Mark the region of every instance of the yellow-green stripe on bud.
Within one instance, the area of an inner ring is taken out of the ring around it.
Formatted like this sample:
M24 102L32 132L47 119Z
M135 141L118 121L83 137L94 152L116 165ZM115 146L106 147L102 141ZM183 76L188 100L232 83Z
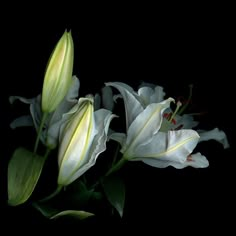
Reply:
M70 32L65 31L65 32L58 42L53 51L49 60L44 78L44 81L42 95L42 112L47 113L53 112L65 97L69 89L72 82L73 63L74 59L74 51L73 40Z
M75 175L86 162L89 157L89 151L95 134L95 130L93 100L89 98L80 98L79 103L77 107L72 108L72 114L77 108L77 111L70 117L68 122L63 128L61 137L58 157L59 167L58 185L67 185L74 181Z

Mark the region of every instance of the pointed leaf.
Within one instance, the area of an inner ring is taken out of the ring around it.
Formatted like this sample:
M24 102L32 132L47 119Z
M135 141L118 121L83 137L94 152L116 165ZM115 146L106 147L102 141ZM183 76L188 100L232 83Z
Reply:
M123 215L124 206L125 200L125 186L122 180L116 176L110 176L104 180L102 184L107 198L110 203L118 212L121 218Z
M60 211L49 206L45 205L41 205L34 203L33 205L37 210L41 212L41 214L45 216L47 218L52 219L56 219L63 216L69 216L79 218L77 219L82 220L92 216L94 216L94 214L89 212L76 210L68 210Z
M89 217L94 216L94 214L89 212L84 211L72 210L66 210L61 212L60 212L50 217L50 219L54 219L58 218L62 216L70 216L75 217L81 220L85 219Z
M45 161L44 157L37 155L23 148L17 148L13 154L8 166L8 201L9 205L15 206L26 202L31 195L37 183L39 178Z

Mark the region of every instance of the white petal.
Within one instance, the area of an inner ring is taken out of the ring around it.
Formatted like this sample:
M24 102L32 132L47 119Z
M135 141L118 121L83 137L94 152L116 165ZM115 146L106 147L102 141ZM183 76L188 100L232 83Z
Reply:
M28 99L23 97L17 96L10 96L9 99L9 101L11 104L15 102L16 100L20 100L22 102L26 104L31 104L35 98Z
M220 143L225 147L223 148L228 148L229 146L229 144L225 133L217 128L215 128L209 131L198 130L197 132L198 132L200 136L200 140L199 140L200 142L204 141L213 140L218 141Z
M98 111L96 110L100 109L101 105L101 97L97 92L94 97L94 111Z
M116 94L118 95L114 95L113 98L113 99L116 104L117 100L118 99L123 99L122 95L120 94Z
M165 96L165 91L164 93L163 87L159 86L156 86L154 91L155 91L151 98L151 102L161 102L163 101Z
M67 94L66 95L66 100L70 102L74 102L77 97L79 96L80 81L75 75L73 76L72 77L72 84Z
M68 123L63 126L63 130L60 134L62 134L59 151L58 152L58 159L59 167L60 171L58 180L58 184L67 185L70 181L71 177L83 164L85 160L93 141L94 136L96 135L97 131L95 127L94 120L93 107L88 103L92 100L88 98L80 98L78 106L79 110L74 114L72 116ZM71 109L74 110L74 108Z
M176 169L180 169L184 168L188 166L191 166L195 168L205 168L209 166L209 163L205 156L204 156L199 153L195 153L197 154L192 154L191 157L192 160L190 162L187 158L186 161L182 163L173 161L166 161L162 159L147 158L144 160L143 158L143 161L144 163L154 167L161 168L165 168L169 166L172 166L176 168Z
M34 125L31 116L27 115L26 116L22 116L16 119L12 122L11 121L10 127L13 129L20 127L32 126Z
M146 105L153 103L158 103L163 101L164 99L165 93L163 89L163 87L155 85L156 84L145 83L143 82L140 86L139 90L138 91L139 96L146 101Z
M127 131L133 121L143 110L143 108L141 104L138 100L136 96L134 95L135 93L133 89L129 86L123 83L117 82L108 82L110 83L105 83L107 87L108 86L112 86L119 90L124 100L126 116L126 121Z
M205 168L209 166L209 163L207 159L204 155L200 155L202 154L198 152L199 153L193 154L190 155L191 159L188 159L184 164L187 166L191 166L195 168Z
M42 116L41 105L41 95L39 95L34 99L33 99L30 105L30 111L32 118L34 122L34 127L35 125L36 130L38 130L41 120Z
M187 156L189 156L198 143L199 137L198 133L193 130L180 130L178 131L169 131L166 133L162 132L158 132L149 143L136 147L134 155L138 158L134 158L133 160L137 159L140 160L140 159L146 163L146 158L151 158L162 161L166 162L170 162L185 163Z
M95 125L97 130L97 134L94 138L92 145L88 154L82 166L74 174L70 179L70 183L81 176L82 175L89 169L93 166L94 166L98 157L100 153L104 152L106 149L106 145L108 129L111 121L115 116L109 111L105 109L101 109L97 111L96 111L94 115L95 115Z
M17 96L13 96L9 97L10 104L11 103L12 103L16 101L16 100L20 100L22 102L26 104L30 104L30 110L33 121L36 129L38 129L41 119L41 101L41 95L38 95L37 97L29 99L23 97Z
M126 134L122 133L114 132L110 134L109 139L116 141L122 146L125 144L126 138Z
M149 105L144 111L140 113L131 125L127 133L127 138L125 146L122 148L121 152L128 156L133 156L132 151L139 145L147 143L152 137L154 135L158 132L162 122L164 109L165 110L170 104L170 102L174 101L173 97L168 99L160 103L154 103Z
M113 95L113 93L111 87L107 86L106 86L102 88L102 99L103 107L108 110L112 111L114 106Z
M64 114L71 110L71 109L77 102L78 92L80 84L80 83L76 76L72 76L73 81L72 84L65 98L64 99L53 113L50 118L50 120L48 124L47 137L46 145L52 147L50 148L56 147L58 142L60 129L61 124L63 123L65 119L63 117Z
M72 80L72 84L67 94L63 100L57 108L53 113L52 117L51 117L49 126L50 126L61 120L63 114L68 112L77 102L79 100L77 100L80 83L77 77L73 75Z
M191 115L185 114L182 116L176 115L175 118L177 124L175 126L176 128L181 125L182 125L182 128L185 129L192 129L192 128L197 126L200 123L196 121L195 122L193 116Z
M145 107L151 103L150 100L151 102L151 96L153 96L154 92L154 90L152 88L148 87L141 87L138 91L138 95L139 95L143 105Z
M22 102L26 104L30 104L30 111L34 126L35 126L36 130L38 130L41 120L42 115L41 108L41 95L38 95L38 96L34 98L28 99L22 97L16 96L11 96L9 99L10 103L12 103L16 101L16 100L20 100ZM45 145L46 134L45 130L41 133L40 139ZM47 126L49 120L48 118L45 125ZM16 121L18 122L18 126L19 125L19 121ZM26 121L26 120L24 121L25 123ZM20 122L24 122L22 121L20 121ZM12 124L15 125L17 124Z

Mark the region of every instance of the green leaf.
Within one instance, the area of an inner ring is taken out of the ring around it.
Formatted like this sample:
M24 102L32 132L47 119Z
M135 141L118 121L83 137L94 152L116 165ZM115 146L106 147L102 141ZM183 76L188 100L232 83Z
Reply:
M51 207L50 205L46 204L41 204L34 202L32 205L34 208L38 210L41 214L47 218L49 218L54 215L56 215L59 211Z
M82 220L92 216L94 216L94 214L89 212L76 210L68 210L60 211L51 207L50 207L46 205L40 205L36 203L34 203L33 206L38 210L46 217L50 219L56 219L63 216L69 216L77 218L80 220Z
M94 216L94 214L89 212L84 211L72 210L66 210L61 212L60 212L50 217L50 219L54 219L58 218L62 216L72 216L77 218L81 220L85 219L89 217Z
M106 196L111 205L117 210L121 218L123 216L123 212L125 200L125 186L122 180L122 179L117 176L113 176L113 175L104 179L104 180L102 183Z
M44 157L37 155L23 148L17 148L13 154L8 166L8 205L14 206L22 204L28 200L34 190L39 178L45 161Z

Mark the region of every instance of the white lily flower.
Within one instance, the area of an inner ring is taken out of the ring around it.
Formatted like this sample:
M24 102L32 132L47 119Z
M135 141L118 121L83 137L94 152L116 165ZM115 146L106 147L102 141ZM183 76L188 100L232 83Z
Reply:
M60 127L63 122L63 114L68 112L75 104L79 101L77 100L80 83L79 79L75 75L72 78L72 83L70 88L67 94L64 99L59 105L54 112L50 113L45 122L44 128L41 134L40 139L44 145L51 148L55 148L58 144L59 134ZM42 119L43 114L41 108L41 94L36 97L31 99L29 99L17 96L11 96L9 99L11 104L12 103L17 100L19 100L24 103L30 105L30 115L20 117L13 121L10 125L12 129L24 126L35 126L35 129L38 130Z
M165 91L164 93L163 87L156 85L148 84L144 83L143 82L138 90L138 94L140 98L142 103L145 107L150 104L153 103L158 103L163 101L165 96Z
M93 99L89 98L80 98L78 104L74 106L68 114L64 115L68 117L67 121L61 126L60 141L58 160L59 168L58 185L63 186L67 185L71 183L82 175L90 168L95 165L97 157L101 152L105 151L106 147L107 136L109 125L111 121L114 116L110 111L103 109L98 110L94 113Z
M200 123L197 121L195 121L193 115L189 114L185 114L181 115L176 114L172 122L168 122L167 119L163 119L161 130L166 130L164 131L170 130L191 129L197 126ZM138 94L144 98L142 99L146 101L145 105L146 104L147 105L153 102L160 102L164 100L165 93L163 92L163 88L153 84L143 83L142 82L141 87L138 91ZM222 144L224 148L228 148L229 146L228 140L226 135L224 131L217 129L219 128L215 128L209 131L196 129L196 130L200 136L199 142L211 140L214 140ZM169 108L168 107L163 117L168 118L169 115L173 114L173 111ZM191 84L190 89L190 95L189 99L191 98L192 90L193 86ZM156 92L157 91L158 92L154 93L154 88Z
M174 99L170 98L158 103L151 103L147 105L144 104L142 99L139 94L134 92L132 88L127 85L122 83L115 82L113 83L106 83L107 86L112 86L119 90L124 100L126 113L127 135L120 133L113 133L110 138L118 141L122 147L120 151L123 153L123 158L132 161L140 160L147 164L161 168L170 165L178 168L182 168L186 166L203 167L208 167L208 162L204 156L200 155L194 156L194 158L189 158L199 139L199 135L193 130L186 130L162 132L160 130L163 119L163 113L165 109L169 108L170 104ZM198 162L194 160L198 158Z

